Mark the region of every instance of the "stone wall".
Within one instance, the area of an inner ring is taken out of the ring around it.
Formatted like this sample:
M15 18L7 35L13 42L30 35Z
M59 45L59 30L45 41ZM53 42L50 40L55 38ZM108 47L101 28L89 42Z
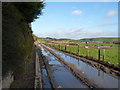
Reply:
M14 79L14 75L13 77L12 72L9 72L2 80L2 88L9 88Z

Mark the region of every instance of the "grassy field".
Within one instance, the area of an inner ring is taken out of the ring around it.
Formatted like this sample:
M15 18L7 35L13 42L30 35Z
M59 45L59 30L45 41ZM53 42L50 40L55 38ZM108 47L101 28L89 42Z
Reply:
M98 48L84 48L84 46L93 46L93 45L98 46L110 46L110 48L106 49L100 49L100 60L106 61L107 62L111 64L114 64L116 66L120 66L120 61L118 59L118 55L120 54L118 54L120 51L119 52L118 48L120 45L120 44L104 43L99 42L101 43L97 42L99 41L94 41L87 43L87 45L86 44L85 42L74 42L74 41L67 43L47 43L48 42L47 41L49 42L53 40L39 39L38 41L42 43L46 43L51 47L53 47L60 50L67 51L67 52L75 54L80 56L89 57L91 59L99 60L98 59L98 54L99 56L98 52ZM73 45L68 45L71 44ZM78 46L79 44L79 48ZM65 48L66 46L66 50Z

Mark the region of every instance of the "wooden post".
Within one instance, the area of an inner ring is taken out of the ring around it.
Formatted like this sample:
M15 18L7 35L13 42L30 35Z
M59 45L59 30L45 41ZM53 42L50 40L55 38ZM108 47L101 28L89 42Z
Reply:
M60 43L59 45L59 51L60 49Z
M78 46L78 52L77 52L79 56L79 44Z
M87 42L86 40L86 44L87 46Z
M98 60L100 60L100 49L98 49Z
M103 56L103 62L104 60L104 54Z
M105 57L105 49L103 49L103 61Z

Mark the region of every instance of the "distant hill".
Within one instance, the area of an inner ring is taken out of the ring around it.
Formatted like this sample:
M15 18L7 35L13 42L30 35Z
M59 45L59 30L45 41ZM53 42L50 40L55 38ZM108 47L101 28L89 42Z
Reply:
M105 37L101 37L103 38L88 38L80 39L80 41L100 41L106 43L120 43L120 38L114 37L109 37L111 38Z
M118 38L114 38L110 37L111 38L105 37L107 38L104 37L102 38L87 38L81 39L79 40L88 41L105 41L114 40L118 40Z
M42 38L39 37L38 39L44 39L55 40L60 40L58 41L65 40L71 40L73 39L63 38L58 38L60 39L48 37L44 38L40 37Z
M81 42L81 41L85 42L88 41L86 42L93 41L99 41L105 43L111 43L120 44L120 39L119 41L120 37L119 39L117 38L112 37L108 38L109 37L96 38L87 38L76 40L64 38L57 39L55 38L45 37L47 38L40 38L38 39L43 39L51 41L68 41L77 42Z

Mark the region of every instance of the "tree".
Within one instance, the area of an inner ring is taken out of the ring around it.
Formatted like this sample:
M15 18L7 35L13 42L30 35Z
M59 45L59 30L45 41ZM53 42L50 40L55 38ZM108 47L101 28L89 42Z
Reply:
M38 18L38 16L42 14L42 10L44 6L44 3L42 2L31 2L33 3L29 2L23 2L25 3L21 2L17 3L19 2L14 3L16 2L13 3L16 8L20 11L27 22L30 23L34 21L34 20Z

